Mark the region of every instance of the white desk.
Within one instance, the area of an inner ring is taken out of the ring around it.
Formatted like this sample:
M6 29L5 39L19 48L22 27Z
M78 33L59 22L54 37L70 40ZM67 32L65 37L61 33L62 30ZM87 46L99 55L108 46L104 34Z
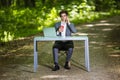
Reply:
M59 40L57 41L68 40L82 40L86 43L84 44L85 46L85 66L87 69L87 71L90 71L90 67L89 58L89 44L88 37L86 36L78 36L64 37L66 38L60 37L46 37L38 36L40 37L35 37L34 40L34 72L36 72L38 67L38 58L37 45L37 41L54 41Z

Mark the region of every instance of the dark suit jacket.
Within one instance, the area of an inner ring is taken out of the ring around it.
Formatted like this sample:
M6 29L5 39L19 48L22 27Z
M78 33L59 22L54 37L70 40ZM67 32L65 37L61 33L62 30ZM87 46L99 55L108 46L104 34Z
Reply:
M59 48L61 50L67 50L69 48L73 48L74 47L73 42L74 41L68 41L62 42L64 41L55 41L55 45L54 43L53 48ZM71 33L75 33L76 31L76 30L73 23L69 23L71 24L67 24L66 31L66 36L71 36ZM55 24L55 25L56 33L61 25L61 22L59 22ZM56 35L59 36L60 36L60 34Z

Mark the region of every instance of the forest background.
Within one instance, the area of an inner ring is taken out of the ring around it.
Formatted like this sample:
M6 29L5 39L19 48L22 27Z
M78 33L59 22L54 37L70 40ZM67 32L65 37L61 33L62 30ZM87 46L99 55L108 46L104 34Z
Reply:
M120 1L118 0L0 0L0 42L2 42L2 43L20 39L40 33L44 27L50 27L54 26L54 23L60 20L58 15L59 11L64 9L69 11L70 19L71 21L75 23L75 25L85 23L89 23L89 22L108 17L120 14Z

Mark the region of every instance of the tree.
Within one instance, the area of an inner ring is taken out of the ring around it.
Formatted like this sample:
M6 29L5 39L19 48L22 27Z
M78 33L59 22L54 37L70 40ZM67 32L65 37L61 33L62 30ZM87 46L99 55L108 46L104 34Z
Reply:
M35 7L35 0L24 0L25 6L26 7Z
M12 0L0 0L1 7L10 7L12 3Z

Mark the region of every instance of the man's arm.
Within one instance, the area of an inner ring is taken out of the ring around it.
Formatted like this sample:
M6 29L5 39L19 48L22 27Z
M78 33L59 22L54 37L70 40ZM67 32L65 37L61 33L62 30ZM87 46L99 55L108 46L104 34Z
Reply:
M60 35L59 29L59 25L60 23L59 22L55 24L55 28L57 36L58 35Z
M69 28L72 33L78 32L77 31L73 23L67 23L67 27Z
M66 19L67 26L70 30L73 34L74 33L77 32L73 23L70 23L70 21L68 17Z

